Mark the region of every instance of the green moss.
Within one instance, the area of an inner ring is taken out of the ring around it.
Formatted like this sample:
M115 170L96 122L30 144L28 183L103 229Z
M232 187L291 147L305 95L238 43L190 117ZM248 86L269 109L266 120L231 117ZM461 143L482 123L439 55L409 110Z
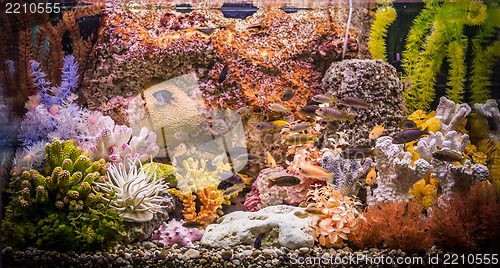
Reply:
M153 163L145 165L146 169L150 164L152 166L149 170L148 174L152 174L156 169L156 177L163 180L168 183L169 183L169 187L174 188L176 187L177 183L177 181L175 175L175 168L171 165L153 162Z
M45 249L65 250L75 250L95 249L108 246L116 242L125 235L122 219L101 200L102 193L91 193L91 187L94 182L99 180L106 172L106 163L102 160L91 162L88 156L71 141L64 141L54 140L46 146L47 164L44 172L33 170L23 172L20 177L13 178L10 185L11 200L6 208L6 217L2 223L3 237L5 243L17 248L23 248L29 246L36 246Z

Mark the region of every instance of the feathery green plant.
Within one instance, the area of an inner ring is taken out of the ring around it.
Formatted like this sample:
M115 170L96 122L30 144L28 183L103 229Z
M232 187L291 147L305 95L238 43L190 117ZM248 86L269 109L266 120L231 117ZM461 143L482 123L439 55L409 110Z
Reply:
M483 2L458 0L453 2L427 1L425 7L416 18L407 38L406 48L403 56L402 65L405 71L405 76L412 80L412 88L403 92L404 101L410 112L418 109L428 110L435 97L435 85L440 68L446 57L450 66L446 91L447 97L456 102L463 100L464 94L464 85L466 81L467 69L465 63L465 55L467 54L468 40L464 33L465 26L489 25L490 23L485 23L495 9L489 9ZM472 74L479 76L472 78L472 100L476 101L489 96L487 90L488 82L491 75L492 57L496 52L491 49L488 57L486 52L480 52L479 39L472 44L474 55ZM495 32L495 23L491 23L492 26L480 33L482 41ZM474 97L474 95L482 97Z
M388 5L383 5L377 9L370 33L369 42L368 41L369 52L371 53L372 59L381 59L387 61L385 38L387 34L388 27L396 20L397 12L392 6Z

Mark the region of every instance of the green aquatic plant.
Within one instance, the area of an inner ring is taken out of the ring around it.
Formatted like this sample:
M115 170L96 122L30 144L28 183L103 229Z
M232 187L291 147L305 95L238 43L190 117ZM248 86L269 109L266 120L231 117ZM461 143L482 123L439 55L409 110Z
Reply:
M102 193L94 192L92 188L96 181L101 181L106 172L106 164L103 159L92 162L87 153L82 153L82 149L75 146L74 141L62 141L55 139L46 146L46 165L44 171L32 170L23 172L20 176L14 177L10 183L8 191L11 195L11 200L6 208L6 217L2 223L3 238L6 244L19 248L35 245L40 248L46 249L69 250L92 249L109 246L125 235L121 217L108 206L104 201Z
M495 8L493 4L473 1L460 0L452 2L427 1L426 5L419 15L415 18L414 23L407 37L407 41L402 61L406 79L411 79L411 87L402 93L409 111L420 110L428 110L436 95L434 88L437 80L437 76L446 57L449 64L449 70L446 95L457 103L464 99L464 86L467 80L466 58L469 39L465 34L465 27L477 27L488 24L487 19ZM488 96L486 87L490 84L484 82L490 80L491 73L478 67L478 71L483 73L483 80L475 82L478 93L474 95ZM492 62L492 58L483 58L483 61L475 55L473 61L482 62L488 61ZM488 65L483 65L486 70L491 70L492 63ZM491 26L490 32L493 34L495 26ZM472 86L474 92L474 80ZM475 46L473 42L473 50Z
M375 14L375 17L371 28L369 41L368 43L369 51L373 59L381 59L387 61L385 38L387 35L388 27L396 20L397 14L396 10L389 4L393 1L385 1L389 3L387 3L378 8Z

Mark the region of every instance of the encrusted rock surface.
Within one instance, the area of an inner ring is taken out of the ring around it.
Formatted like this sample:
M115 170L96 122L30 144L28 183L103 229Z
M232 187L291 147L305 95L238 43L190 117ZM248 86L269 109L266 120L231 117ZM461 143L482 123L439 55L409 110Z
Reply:
M300 217L296 216L305 214L304 208L282 205L263 208L256 212L234 212L222 217L217 221L220 223L210 225L206 228L205 233L201 241L202 245L227 248L238 245L253 245L257 237L261 236L261 241L262 245L271 246L283 246L292 249L297 249L303 247L311 247L315 244L312 234L312 230L309 226L310 217Z
M354 122L347 122L333 121L328 124L325 134L325 145L329 146L330 142L328 138L337 136L335 132L339 131L343 131L347 134L348 140L351 146L372 146L375 144L368 137L370 131L377 125L383 125L385 129L384 135L394 135L398 130L398 124L404 119L405 115L401 108L403 104L403 99L401 94L403 86L397 76L396 69L389 64L380 60L345 60L341 62L333 63L327 71L323 80L323 84L324 92L339 99L346 97L355 97L364 100L370 105L370 109L364 109L339 105L335 106L341 110L356 115Z

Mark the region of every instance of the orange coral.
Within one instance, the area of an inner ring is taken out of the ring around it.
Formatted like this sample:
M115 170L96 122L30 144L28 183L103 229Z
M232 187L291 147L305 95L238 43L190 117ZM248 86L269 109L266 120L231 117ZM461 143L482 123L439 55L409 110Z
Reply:
M316 241L321 245L329 248L334 247L338 248L342 247L342 242L348 238L347 235L356 224L355 220L359 213L354 206L361 204L349 197L345 197L337 191L330 185L329 185L311 190L308 194L308 201L314 201L306 207L309 210L318 210L323 213L314 217L310 224L310 225L313 230L313 235Z
M179 190L174 188L169 190L170 193L175 195L181 199L184 208L183 211L184 221L188 222L191 221L196 221L206 226L212 223L218 217L220 209L222 209L222 204L227 204L228 199L223 196L222 191L217 189L217 186L211 186L195 191L194 195L190 190L182 192ZM198 210L196 205L196 201L197 197L201 204Z

